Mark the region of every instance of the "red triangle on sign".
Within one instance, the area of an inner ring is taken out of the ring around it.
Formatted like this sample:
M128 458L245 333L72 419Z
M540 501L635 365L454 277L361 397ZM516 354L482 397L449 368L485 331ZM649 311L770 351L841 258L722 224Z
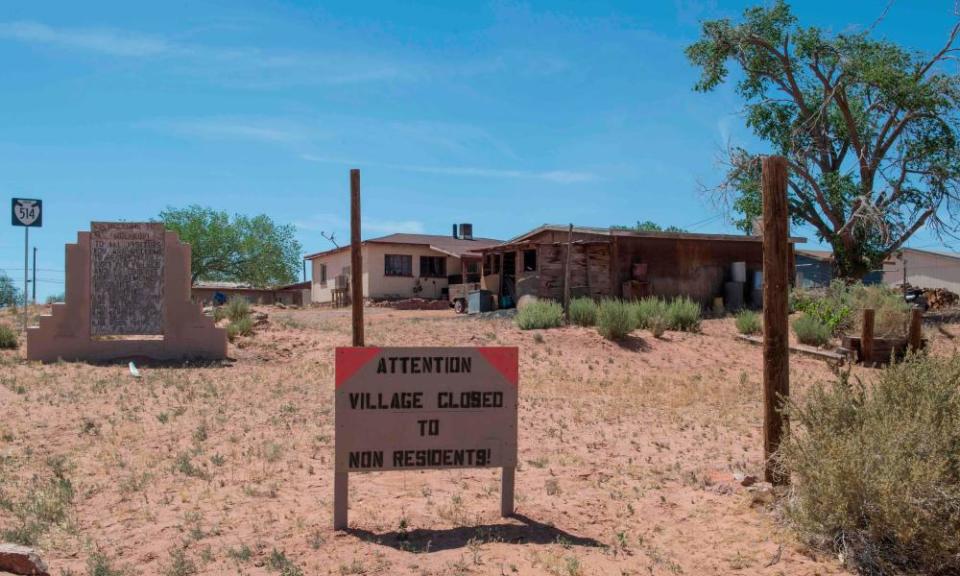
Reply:
M480 354L514 386L518 386L519 377L518 358L518 347L479 347L477 349Z
M346 381L350 379L356 372L380 353L380 349L375 347L337 347L335 353L335 387L338 388Z

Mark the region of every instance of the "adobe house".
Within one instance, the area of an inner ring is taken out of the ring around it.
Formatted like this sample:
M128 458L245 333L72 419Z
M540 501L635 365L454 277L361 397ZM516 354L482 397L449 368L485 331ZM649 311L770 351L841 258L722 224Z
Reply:
M481 256L478 250L500 244L500 240L473 237L471 224L454 225L452 235L438 235L398 233L363 241L361 246L363 266L362 277L363 297L375 299L402 299L416 297L431 299L446 299L448 285L468 281L479 281ZM305 256L312 266L312 299L314 303L332 303L336 291L349 290L351 257L349 245Z
M708 306L716 296L724 295L724 284L731 279L731 266L738 262L745 262L747 287L761 280L758 274L762 269L762 239L758 236L663 232L648 232L575 226L572 233L571 256L571 296L612 297L636 298L651 295L667 298L687 296ZM501 296L501 304L515 304L520 297L527 294L559 300L563 297L564 270L569 226L544 225L502 244L481 250L484 260L481 288ZM793 268L793 246L803 238L790 238L790 264Z

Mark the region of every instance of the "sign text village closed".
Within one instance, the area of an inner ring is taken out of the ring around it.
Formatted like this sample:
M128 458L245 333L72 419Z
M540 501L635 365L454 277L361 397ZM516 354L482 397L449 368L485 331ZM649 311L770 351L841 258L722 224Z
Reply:
M347 526L347 479L349 473L392 470L503 467L502 514L513 514L513 480L517 452L518 350L512 347L454 348L340 348L336 350L335 435L335 529Z

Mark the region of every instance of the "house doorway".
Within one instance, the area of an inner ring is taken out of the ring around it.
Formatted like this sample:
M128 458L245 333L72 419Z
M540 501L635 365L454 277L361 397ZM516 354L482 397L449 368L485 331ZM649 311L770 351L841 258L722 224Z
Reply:
M502 257L501 295L501 307L508 308L516 307L516 252L505 252Z

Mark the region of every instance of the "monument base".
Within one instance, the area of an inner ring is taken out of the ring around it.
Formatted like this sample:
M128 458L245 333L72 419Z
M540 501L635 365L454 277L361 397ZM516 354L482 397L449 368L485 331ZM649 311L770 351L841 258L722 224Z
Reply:
M130 334L95 336L91 328L91 288L92 284L91 237L90 232L79 232L77 244L66 244L66 284L65 303L53 305L52 315L40 316L39 326L27 329L27 359L47 362L64 361L105 361L139 357L162 361L179 360L214 360L227 358L227 336L225 330L216 326L212 318L204 315L200 305L191 301L190 246L179 241L175 232L166 231L162 233L163 250L162 285L160 291L162 302L158 309L162 317L162 333L149 335L150 339L140 339ZM121 279L116 289L122 291L125 287ZM139 225L119 224L116 227L134 227ZM163 226L151 223L138 226ZM124 297L129 299L130 294L124 293Z

